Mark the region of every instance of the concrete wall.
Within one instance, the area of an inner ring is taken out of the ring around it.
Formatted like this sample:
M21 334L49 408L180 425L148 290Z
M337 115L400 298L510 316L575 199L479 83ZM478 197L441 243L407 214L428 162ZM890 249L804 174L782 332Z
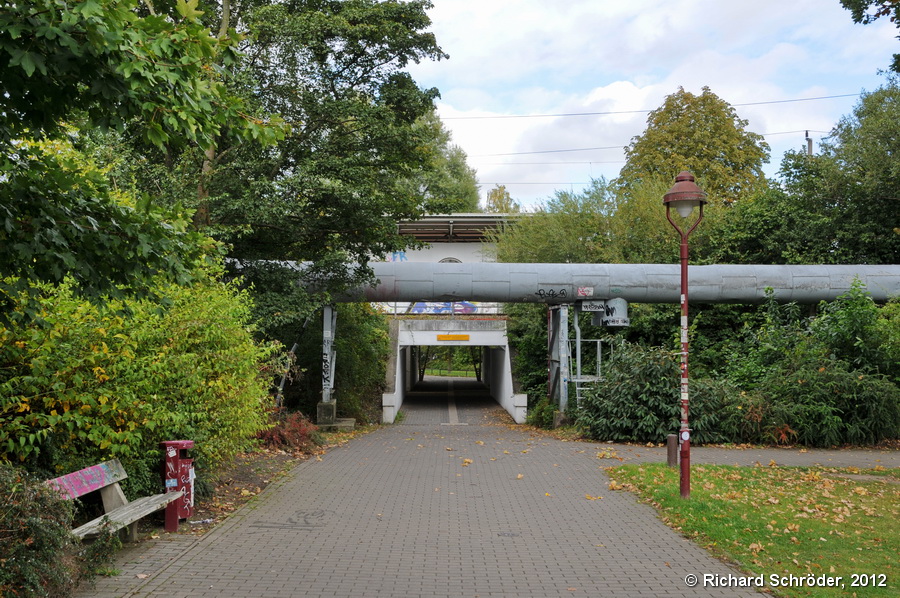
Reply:
M489 387L492 397L511 414L516 423L524 423L527 415L527 394L514 393L511 365L510 352L507 347L485 347L484 366L482 377Z
M389 325L389 339L391 350L386 368L385 390L382 401L383 407L382 422L387 423L393 423L399 410L402 406L407 388L408 370L408 348L398 346L398 337L399 321L393 319Z
M436 263L446 260L456 260L460 262L493 262L496 249L495 244L485 243L470 243L454 242L452 243L431 243L425 248L395 252L389 256L386 261L393 262L427 262Z
M383 395L383 423L393 423L406 395L416 381L417 370L413 347L420 346L478 346L484 348L482 377L489 388L491 396L508 411L517 423L524 423L527 410L527 396L514 391L505 320L392 320L390 327L390 337L393 350L387 369L386 391ZM442 335L467 336L466 340L439 340Z

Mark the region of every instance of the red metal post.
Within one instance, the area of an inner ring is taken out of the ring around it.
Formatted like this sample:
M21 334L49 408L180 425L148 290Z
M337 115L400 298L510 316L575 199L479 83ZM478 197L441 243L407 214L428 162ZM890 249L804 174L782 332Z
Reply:
M687 234L682 233L680 248L681 272L681 384L680 392L681 418L679 437L681 443L680 458L680 493L682 498L686 499L690 497L690 440L689 417L689 381L688 358L689 352L688 329L688 249Z
M680 236L681 306L681 375L680 396L681 420L679 433L680 449L680 494L683 499L690 498L690 439L689 416L689 379L688 358L689 352L688 329L688 237L699 224L703 217L703 208L706 201L706 195L695 183L694 176L689 172L683 171L677 175L675 184L664 197L667 219ZM694 207L699 206L699 217L687 230L683 230L671 217L670 209L674 205L685 220L689 217Z

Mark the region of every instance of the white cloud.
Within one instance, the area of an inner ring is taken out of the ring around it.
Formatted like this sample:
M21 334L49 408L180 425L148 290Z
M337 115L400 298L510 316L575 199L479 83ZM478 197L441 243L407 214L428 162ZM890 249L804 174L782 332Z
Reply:
M895 51L900 51L895 27L887 21L865 26L855 24L837 0L671 0L664 2L645 0L573 0L551 3L541 0L435 0L431 15L438 42L451 57L448 61L416 65L411 71L421 85L441 89L439 111L457 144L466 151L486 190L494 183L506 183L514 197L531 204L569 183L586 183L591 176L614 177L621 166L622 148L645 128L646 113L559 118L455 120L451 117L649 110L658 107L665 96L681 86L696 93L705 85L732 104L858 93L863 87L871 89L882 83L877 71L888 66ZM749 129L763 134L797 130L828 131L857 101L853 98L735 107L740 116L750 121ZM773 174L785 149L803 147L803 133L771 136ZM491 154L600 147L610 146L620 149L495 156ZM551 183L543 186L527 184L541 181Z

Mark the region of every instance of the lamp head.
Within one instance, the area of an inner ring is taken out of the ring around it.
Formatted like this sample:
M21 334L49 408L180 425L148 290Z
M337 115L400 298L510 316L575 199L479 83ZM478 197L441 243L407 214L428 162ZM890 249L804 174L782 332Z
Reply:
M663 202L666 207L674 207L681 217L686 218L691 214L694 207L703 205L707 202L705 193L696 185L694 176L689 171L682 171L676 176L675 183L664 196Z

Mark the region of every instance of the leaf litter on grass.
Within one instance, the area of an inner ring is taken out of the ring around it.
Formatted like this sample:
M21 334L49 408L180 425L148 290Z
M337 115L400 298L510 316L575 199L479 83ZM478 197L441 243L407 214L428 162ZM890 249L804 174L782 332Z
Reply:
M734 562L750 574L843 576L845 591L838 588L778 588L774 593L785 596L835 596L841 594L864 596L900 596L900 565L897 558L900 542L900 486L891 479L861 479L823 468L795 468L772 465L749 468L705 465L692 467L691 497L688 501L680 498L679 471L661 464L620 466L606 469L611 479L609 489L635 492L661 512L666 523L718 555ZM850 588L852 574L885 574L888 587Z

